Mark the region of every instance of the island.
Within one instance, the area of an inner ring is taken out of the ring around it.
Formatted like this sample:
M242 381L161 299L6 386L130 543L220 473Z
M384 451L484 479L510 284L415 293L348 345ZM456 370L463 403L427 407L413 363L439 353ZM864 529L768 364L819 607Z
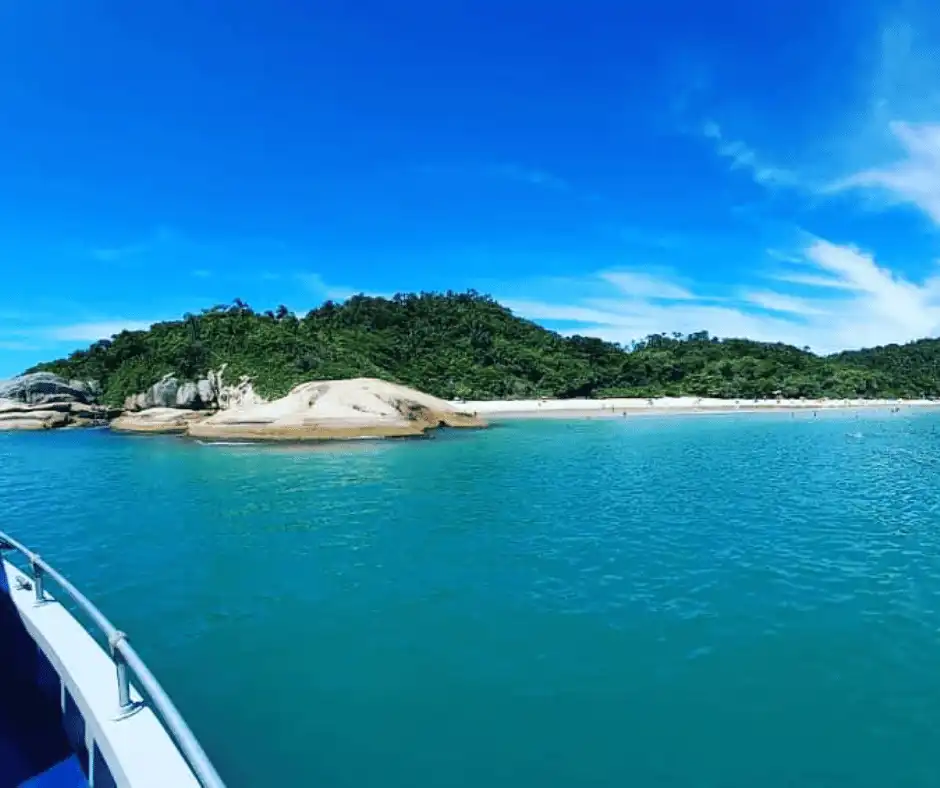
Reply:
M125 331L58 359L37 364L22 377L0 385L0 429L51 429L109 423L118 431L171 432L209 439L238 438L292 439L342 437L389 437L422 434L439 426L481 426L480 416L518 412L564 412L566 406L539 404L567 400L620 402L624 411L641 411L646 402L683 402L682 408L738 408L742 402L776 404L927 402L940 395L940 340L925 339L910 343L823 355L782 343L713 337L706 333L650 335L626 346L580 335L565 335L519 317L490 297L473 292L396 294L392 299L357 295L339 304L329 300L301 317L283 307L259 313L240 299L153 325L146 331ZM601 404L583 409L609 412L618 406Z

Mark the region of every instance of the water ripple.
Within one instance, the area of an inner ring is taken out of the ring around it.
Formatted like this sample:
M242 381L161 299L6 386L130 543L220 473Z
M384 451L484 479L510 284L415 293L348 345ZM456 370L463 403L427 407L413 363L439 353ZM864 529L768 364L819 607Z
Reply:
M932 764L940 707L940 511L938 416L851 417L834 414L814 421L773 416L507 424L491 431L411 443L369 443L309 450L194 445L171 439L127 440L103 432L0 436L0 489L5 525L67 572L134 637L234 786L275 784L500 785L851 786L938 786Z

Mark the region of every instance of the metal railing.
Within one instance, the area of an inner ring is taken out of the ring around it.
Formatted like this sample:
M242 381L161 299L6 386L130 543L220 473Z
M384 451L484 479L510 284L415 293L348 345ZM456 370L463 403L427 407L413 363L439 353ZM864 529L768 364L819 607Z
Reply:
M46 577L52 579L84 613L88 615L107 640L111 656L116 668L119 706L117 719L129 717L143 705L131 699L129 672L135 676L137 685L149 702L203 788L224 788L224 783L190 729L165 691L129 642L126 635L115 627L94 604L63 576L35 553L0 530L0 554L5 550L13 550L26 558L33 578L37 605L55 601L45 594L44 581Z

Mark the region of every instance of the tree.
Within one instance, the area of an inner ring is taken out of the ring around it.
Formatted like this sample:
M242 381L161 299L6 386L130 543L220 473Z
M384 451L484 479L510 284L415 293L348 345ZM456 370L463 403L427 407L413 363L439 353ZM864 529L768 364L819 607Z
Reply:
M260 394L278 397L303 380L373 376L399 382L448 398L649 396L682 395L745 398L781 395L787 397L846 396L940 396L940 340L926 340L823 357L790 345L713 337L703 331L687 335L654 334L624 347L589 336L565 337L519 317L489 297L473 292L399 294L390 299L356 295L339 304L330 300L299 319L283 306L259 315L242 299L184 316L182 320L157 323L147 331L124 332L60 359L35 366L70 378L99 380L106 401L117 404L169 374L193 380L226 363L230 380L248 374Z

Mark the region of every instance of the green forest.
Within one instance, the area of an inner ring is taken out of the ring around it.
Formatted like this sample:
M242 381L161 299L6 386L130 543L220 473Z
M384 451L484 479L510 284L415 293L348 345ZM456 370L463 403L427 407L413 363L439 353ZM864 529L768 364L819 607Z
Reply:
M168 373L192 380L226 364L226 380L249 375L257 391L267 397L280 396L302 381L369 376L399 382L448 399L635 396L644 397L688 395L731 398L782 397L907 397L940 396L940 339L821 356L786 344L715 338L702 331L689 335L652 335L627 347L584 336L566 337L518 317L490 297L473 292L401 294L389 299L357 295L340 304L330 301L300 317L283 308L259 313L241 300L157 324L146 331L126 331L58 360L40 364L28 371L50 371L67 378L100 381L105 403L119 406L127 396L144 390Z

